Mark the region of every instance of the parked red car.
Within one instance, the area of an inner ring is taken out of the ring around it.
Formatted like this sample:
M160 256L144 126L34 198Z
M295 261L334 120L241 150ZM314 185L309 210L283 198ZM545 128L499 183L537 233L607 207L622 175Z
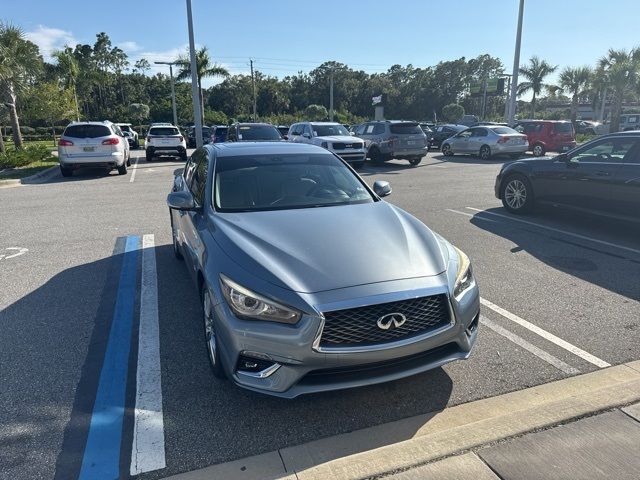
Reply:
M547 152L565 152L577 146L574 127L571 122L567 121L537 120L520 120L514 129L528 136L529 150L533 152L534 156L543 156Z

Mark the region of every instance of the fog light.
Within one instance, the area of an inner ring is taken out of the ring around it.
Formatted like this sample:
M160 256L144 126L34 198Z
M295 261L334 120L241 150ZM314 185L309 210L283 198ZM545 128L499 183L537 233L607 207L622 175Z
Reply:
M478 313L477 315L469 325L466 330L466 333L470 336L476 330L478 325L479 319L480 314Z
M276 362L267 359L250 357L245 355L240 355L238 359L236 369L238 373L249 374L258 374L269 371L272 373L280 366ZM269 376L265 374L264 376Z

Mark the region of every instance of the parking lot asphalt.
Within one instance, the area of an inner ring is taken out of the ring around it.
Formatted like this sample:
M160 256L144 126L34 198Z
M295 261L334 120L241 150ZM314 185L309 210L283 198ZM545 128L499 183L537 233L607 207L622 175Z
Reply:
M430 153L417 168L402 160L362 168L359 172L368 184L380 179L389 180L394 191L387 200L408 211L470 255L481 290L483 314L478 342L470 359L403 380L375 386L282 400L245 391L212 377L203 340L198 295L183 264L173 257L166 199L173 175L183 165L175 160L144 161L141 150L127 176L86 170L68 178L57 176L42 184L0 189L0 447L0 478L80 478L92 466L92 452L111 452L119 477L139 473L141 478L157 478L444 408L640 358L640 226L549 209L519 218L505 212L493 193L494 178L504 160L483 161L470 157L442 157L438 151ZM121 417L121 429L97 447L90 443L97 423L94 410L105 375L124 381L121 402L107 414ZM157 368L160 387L153 398L160 401L159 421L152 429L159 440L146 450L135 410L141 379L152 378ZM154 338L143 326L145 304L157 295L158 358L140 356L140 339ZM151 268L143 255L132 256L127 246L144 244L155 254ZM121 317L132 323L115 340L109 328ZM154 272L157 282L143 282L144 272ZM128 341L132 349L116 349Z

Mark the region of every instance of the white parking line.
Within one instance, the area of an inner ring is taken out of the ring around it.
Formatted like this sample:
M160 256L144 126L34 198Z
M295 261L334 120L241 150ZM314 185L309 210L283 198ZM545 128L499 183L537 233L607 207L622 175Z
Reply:
M467 212L462 212L457 210L451 209L446 209L447 211L458 214L473 218L475 217L475 215L466 213ZM496 220L491 219L478 216L477 218L486 221L494 223L497 223Z
M138 354L136 385L136 400L130 472L132 476L166 467L162 398L158 312L158 303L156 262L154 246L154 235L143 235L142 270Z
M508 339L524 349L535 355L539 358L565 373L571 375L575 375L580 373L579 370L569 365L545 351L530 343L524 339L497 324L491 320L481 315L480 321L481 323L500 335Z
M540 228L578 238L603 245L604 245L635 253L640 255L640 250L593 238L587 236L557 228L548 226L507 215L497 213L470 207L464 207L470 210L485 214L505 218L509 220L534 226Z
M504 317L516 323L538 335L588 362L598 367L603 368L611 366L609 363L585 351L533 324L491 302L483 298L480 299L481 304L489 308Z
M130 179L130 183L134 182L137 169L138 163L140 157L136 157L134 163L132 170Z

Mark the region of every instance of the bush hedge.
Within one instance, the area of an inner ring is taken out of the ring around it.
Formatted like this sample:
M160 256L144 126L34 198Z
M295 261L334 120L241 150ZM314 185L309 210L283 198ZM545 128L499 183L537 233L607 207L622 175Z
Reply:
M46 146L42 145L29 145L23 149L17 150L13 149L9 149L4 153L0 153L0 169L22 167L30 164L34 162L52 160L55 158Z

